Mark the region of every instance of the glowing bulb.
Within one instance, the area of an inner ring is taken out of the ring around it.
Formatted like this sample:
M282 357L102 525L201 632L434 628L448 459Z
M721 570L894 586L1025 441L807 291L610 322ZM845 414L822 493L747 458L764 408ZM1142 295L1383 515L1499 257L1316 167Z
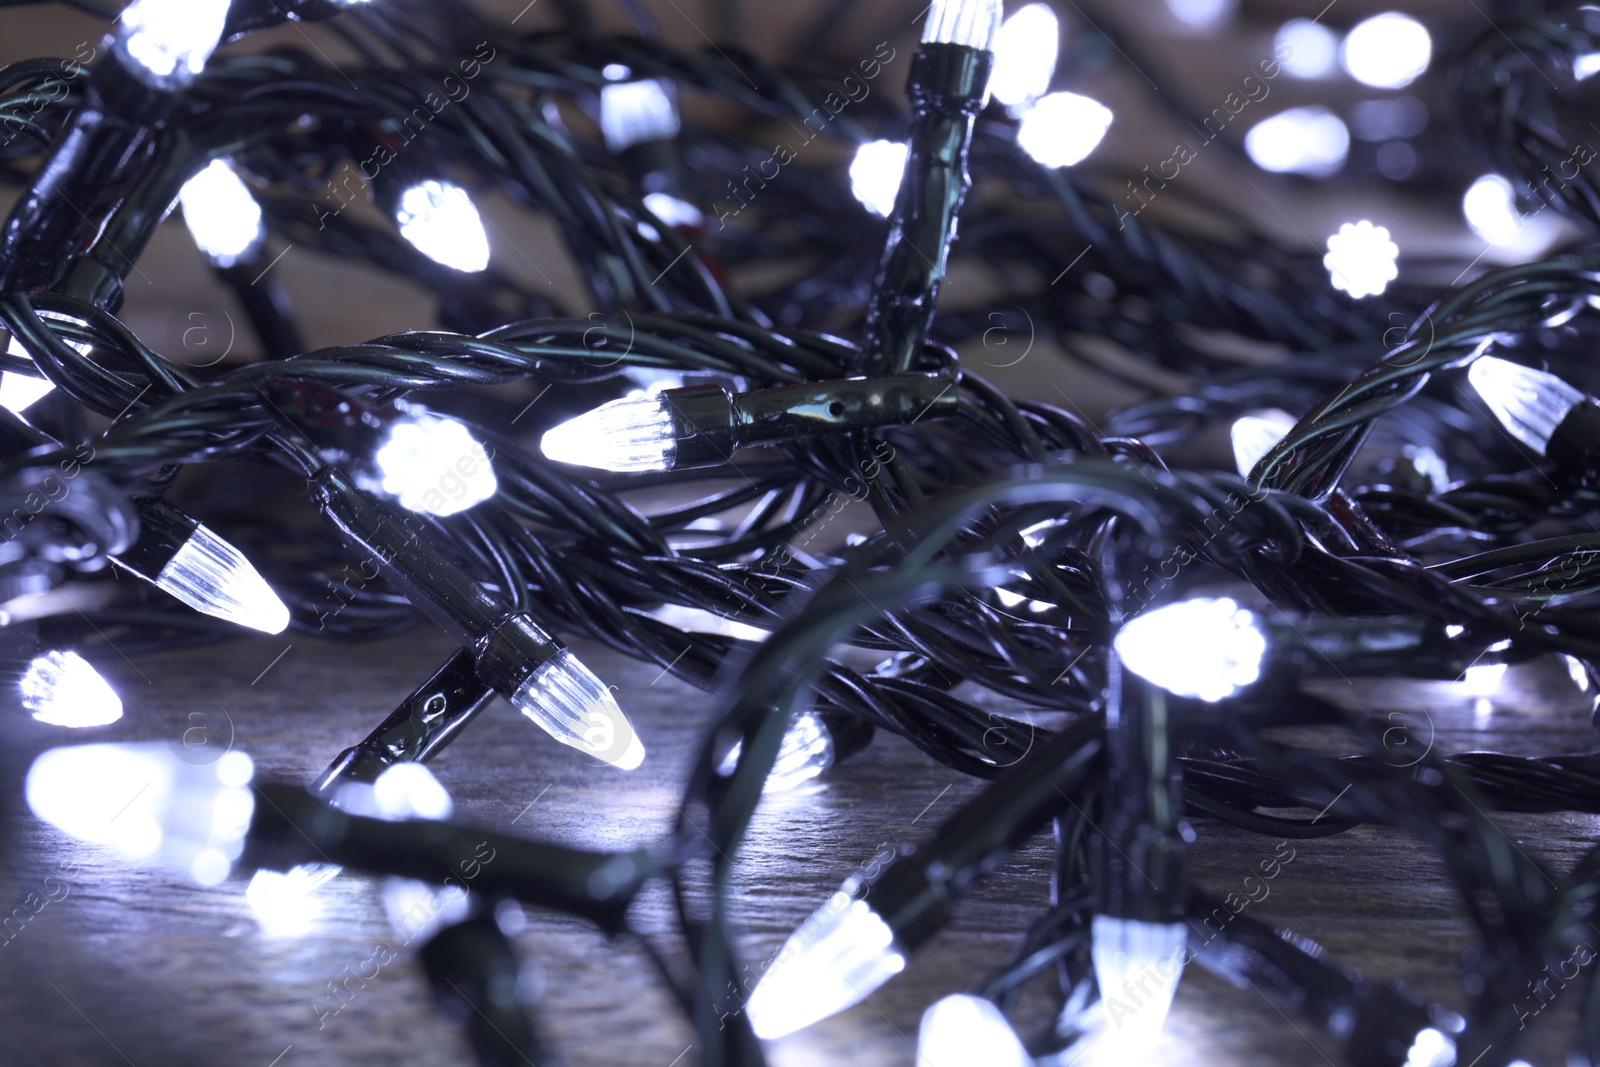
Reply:
M1395 89L1409 84L1427 70L1431 59L1431 37L1421 23L1409 16L1398 12L1387 12L1365 20L1353 28L1346 37L1341 48L1340 59L1347 72L1359 82L1376 88Z
M905 957L895 948L893 930L866 902L840 890L792 934L750 996L746 1006L754 1033L765 1040L790 1034L858 1003L905 967Z
M660 220L670 226L679 227L690 227L699 226L703 221L703 214L692 204L664 192L652 192L643 197L644 206Z
M1573 60L1573 74L1576 81L1583 81L1600 71L1600 52L1576 55Z
M1042 95L1047 91L1057 63L1060 31L1056 16L1045 3L1030 3L1020 9L1002 24L994 44L995 61L989 89L995 99L1005 105L1021 105Z
M1100 1042L1120 1053L1115 1062L1137 1062L1156 1040L1168 1014L1182 973L1186 951L1186 927L1181 923L1153 923L1096 915L1092 924L1091 956L1105 1014L1105 1028L1101 1031Z
M442 516L459 513L492 497L498 489L497 477L483 445L473 438L467 427L455 419L415 410L392 423L383 442L373 457L379 487L409 510Z
M1403 1067L1454 1067L1457 1061L1455 1041L1439 1029L1429 1027L1421 1030L1415 1036Z
M19 681L22 705L35 720L52 725L77 728L105 725L120 720L123 711L122 703L113 689L93 667L74 651L48 651L33 659Z
M916 1063L932 1067L1031 1067L1034 1062L1004 1015L993 1002L984 998L963 994L945 996L929 1007L923 1014L918 1034Z
M1477 236L1488 243L1521 255L1536 257L1548 249L1558 235L1557 226L1541 215L1523 216L1516 207L1516 192L1510 181L1498 174L1486 174L1476 180L1463 197L1462 209L1469 226Z
M1505 429L1517 439L1543 456L1556 429L1573 408L1587 399L1584 393L1555 375L1529 368L1493 356L1480 356L1469 367L1468 380Z
M778 754L763 787L763 793L777 793L790 790L826 772L834 763L834 747L831 735L820 719L812 713L807 712L796 716L783 736ZM731 747L718 768L718 774L725 777L734 774L742 751L742 738Z
M909 152L909 145L883 140L863 143L858 149L849 169L852 195L872 212L887 218L892 214Z
M1198 29L1205 29L1218 25L1232 15L1237 5L1237 0L1166 0L1167 8L1177 20L1188 26Z
M146 859L186 871L203 886L222 882L242 848L254 811L254 796L248 788L254 765L244 753L230 750L213 763L198 767L181 759L164 743L136 744L100 744L51 749L40 755L30 767L25 784L26 802L36 816L75 838L112 846L131 858Z
M156 586L199 612L270 634L282 633L290 623L290 611L247 558L234 546L203 525L198 525L154 579Z
M122 11L115 29L115 49L128 61L135 74L157 89L177 89L203 71L205 63L220 41L229 8L229 0L135 0Z
M278 938L299 938L311 933L324 908L316 890L321 884L312 865L302 865L284 873L263 868L256 871L246 889L245 898L252 915L267 936Z
M1311 106L1290 109L1268 118L1252 127L1245 135L1245 148L1252 161L1266 171L1324 176L1334 173L1342 166L1348 153L1349 133L1343 121L1325 107Z
M608 84L600 89L600 124L608 150L618 153L636 144L650 141L670 139L678 133L680 126L678 111L662 82L652 79Z
M1112 122L1113 112L1092 98L1069 92L1055 92L1040 98L1021 118L1017 136L1018 144L1035 160L1047 168L1073 165L1085 158L1098 146Z
M559 425L546 432L541 441L541 449L546 457L554 461L620 472L671 470L676 454L676 441L671 414L667 404L657 397L625 397L605 404Z
M922 37L922 43L949 43L982 50L992 49L1003 15L1001 0L933 0L928 13Z
M471 909L469 894L462 887L451 884L435 886L408 878L387 878L382 889L382 904L391 926L407 943L419 939L425 941L442 928L461 922L469 916Z
M1468 667L1464 672L1461 684L1466 695L1477 697L1487 697L1493 695L1499 688L1507 668L1506 664L1478 664Z
M1267 644L1253 614L1228 598L1195 598L1145 612L1124 623L1112 642L1123 665L1144 679L1175 694L1215 702L1256 681Z
M183 185L179 194L184 220L195 243L210 260L221 267L230 266L264 238L261 208L241 178L222 160L215 160Z
M1278 444L1294 426L1297 420L1292 416L1278 409L1270 409L1240 417L1231 425L1230 436L1239 474L1247 476L1260 460Z
M417 250L442 265L468 273L480 272L487 267L490 253L487 236L480 216L467 193L459 187L447 182L427 180L404 191L396 215L400 232Z
M643 764L645 748L609 690L574 654L564 649L538 667L509 702L558 741L592 755L621 770L632 770Z
M1343 224L1338 232L1328 238L1328 252L1322 260L1334 287L1347 292L1355 299L1381 294L1398 274L1396 263L1399 251L1386 228L1364 220L1356 224Z
M1303 19L1296 19L1286 23L1279 29L1275 38L1275 52L1285 53L1280 65L1293 76L1307 79L1324 77L1332 73L1336 65L1338 42L1335 33L1318 23Z

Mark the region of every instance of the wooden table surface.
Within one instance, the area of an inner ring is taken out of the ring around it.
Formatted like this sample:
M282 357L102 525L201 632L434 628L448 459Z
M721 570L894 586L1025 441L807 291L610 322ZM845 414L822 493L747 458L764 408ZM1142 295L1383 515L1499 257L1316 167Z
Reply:
M322 890L326 910L309 937L268 938L250 917L241 876L209 890L68 839L21 810L19 774L36 751L61 742L63 733L26 721L8 724L6 806L13 855L0 880L0 915L22 905L30 892L49 903L9 929L0 950L0 1064L219 1064L256 1067L379 1062L394 1067L470 1063L469 1051L455 1025L435 1012L420 971L384 918L377 881L345 874ZM235 747L252 755L260 776L304 782L378 720L451 649L439 633L425 627L380 644L345 645L289 634L195 650L100 661L127 704L122 722L72 739L152 740ZM652 842L665 832L713 701L648 666L579 642L574 648L617 692L651 750L644 767L628 775L599 767L552 742L503 702L497 702L433 766L466 821L583 847L616 848ZM883 737L820 782L764 802L742 858L734 912L749 959L758 962L884 842L924 838L979 785L931 762L898 738ZM1301 842L1255 913L1317 939L1338 959L1376 976L1399 977L1447 1005L1462 1004L1454 963L1468 942L1464 915L1427 852L1394 831L1364 828L1329 840ZM1050 847L1039 838L961 904L954 922L865 1004L769 1047L779 1067L832 1063L911 1065L922 1008L989 975L1047 899ZM608 940L584 922L531 910L517 945L542 988L538 1018L572 1065L691 1065L693 1038L634 942ZM1513 668L1492 706L1477 706L1451 685L1411 683L1335 692L1407 729L1396 760L1430 743L1443 752L1485 747L1526 754L1592 748L1586 701L1556 659ZM1191 966L1154 1062L1173 1064L1323 1063L1317 1033L1303 1021L1286 1019L1253 990L1236 990ZM1199 819L1192 863L1196 884L1225 894L1274 852L1276 842ZM1519 847L1559 868L1594 841L1593 818L1514 816L1499 821ZM1561 992L1532 1022L1531 1063L1557 1064L1571 1032L1576 991ZM398 954L335 1015L327 1014L327 982L364 970L380 944ZM665 893L657 886L636 903L634 922L680 957ZM1023 1025L1042 1023L1051 1009L1043 987L1024 1000Z

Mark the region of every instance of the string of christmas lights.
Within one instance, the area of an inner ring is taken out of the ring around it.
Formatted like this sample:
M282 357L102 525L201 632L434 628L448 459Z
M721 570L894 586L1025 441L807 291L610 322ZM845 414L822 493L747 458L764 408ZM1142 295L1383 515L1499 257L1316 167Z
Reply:
M1584 362L1600 300L1600 194L1581 141L1600 55L1596 10L1521 11L1437 54L1422 23L1392 12L1353 25L1339 53L1351 78L1384 89L1451 72L1467 140L1500 171L1467 190L1465 215L1481 233L1540 203L1551 242L1508 265L1428 285L1382 227L1354 219L1308 256L1149 168L1121 190L1084 166L1116 117L1074 86L1091 53L1044 4L935 0L909 56L886 39L853 66L779 65L731 45L690 52L665 44L635 4L636 36L600 36L583 0L560 3L560 24L525 31L490 22L458 0L135 0L112 19L88 53L0 68L0 177L21 193L0 234L0 516L0 681L23 713L50 727L93 730L125 710L91 660L108 633L133 652L263 630L370 639L429 619L461 647L307 786L260 781L244 752L194 767L163 745L67 744L40 755L23 784L29 809L46 824L210 886L247 871L249 905L263 926L294 928L298 908L343 869L383 878L392 919L427 900L416 957L443 1004L462 1004L482 1063L543 1062L549 1038L514 995L516 902L630 935L629 906L647 884L670 884L690 971L641 936L709 1065L757 1065L772 1041L854 1005L899 973L981 879L1048 826L1056 837L1051 901L1001 970L928 1007L917 1045L938 1062L1070 1063L1091 1046L1120 1063L1146 1057L1191 962L1319 1027L1355 1067L1517 1064L1519 994L1567 953L1600 896L1600 848L1558 871L1512 846L1493 813L1600 812L1600 753L1432 753L1402 767L1384 758L1382 727L1302 688L1315 678L1432 679L1492 688L1508 665L1559 655L1586 693L1600 661L1600 377ZM426 768L497 694L600 775L639 768L650 752L618 698L562 641L586 636L716 695L674 830L655 846L614 854L471 828ZM1356 973L1189 877L1211 820L1301 846L1367 823L1411 834L1437 854L1478 940L1453 1007ZM839 888L752 977L727 916L737 859L761 796L829 773L884 730L986 786L936 830ZM210 268L241 302L263 358L196 369L148 345L118 319L126 276L174 207ZM282 241L409 278L439 295L439 323L361 343L308 351L270 248ZM957 354L1020 325L1073 351L1115 351L1096 366L1147 398L1094 424L1066 402L1010 397ZM588 315L500 266L479 204L493 194L552 222L583 286ZM1264 169L1336 181L1351 135L1333 114L1303 107L1253 125L1237 153ZM180 474L250 485L258 508L214 529L169 501ZM1302 19L1285 27L1259 78L1315 77L1333 62L1333 32ZM282 22L316 20L361 59L337 67L303 49L229 50L229 43ZM1157 193L1211 211L1237 232L1228 240L1139 217ZM1059 1012L1047 1032L1019 1035L1011 1022L1021 986L1052 974ZM553 392L529 429L480 387L532 384ZM1573 1062L1600 1063L1600 987L1591 979ZM958 265L1003 278L1004 300L951 300ZM117 572L138 576L82 611L50 598L63 582L103 589ZM1282 725L1325 729L1343 756L1266 735ZM817 533L852 503L866 525L842 545ZM1209 143L1227 122L1166 99ZM1233 446L1220 467L1189 458L1209 432ZM997 697L1053 716L1054 731L988 706ZM746 117L708 124L682 105L694 96ZM799 158L820 137L846 166ZM787 281L745 284L775 263Z

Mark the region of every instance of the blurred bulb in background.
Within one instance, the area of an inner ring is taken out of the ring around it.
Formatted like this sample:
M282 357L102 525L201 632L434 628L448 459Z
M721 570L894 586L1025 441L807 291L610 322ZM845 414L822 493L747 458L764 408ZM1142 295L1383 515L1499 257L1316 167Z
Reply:
M994 45L995 61L989 87L991 95L1002 104L1019 107L1043 95L1048 89L1058 58L1060 27L1055 14L1044 3L1030 3L1020 9L1002 24Z
M1397 12L1387 12L1365 20L1353 28L1346 37L1340 51L1340 60L1346 71L1357 81L1376 88L1393 89L1408 85L1428 69L1432 52L1431 38L1425 27L1413 17Z
M1381 294L1398 275L1396 263L1399 253L1398 246L1391 240L1388 229L1363 220L1355 224L1343 224L1338 232L1328 238L1328 251L1323 260L1333 286L1355 298Z
M1306 19L1295 19L1284 24L1275 35L1275 54L1281 57L1281 67L1294 77L1308 79L1323 78L1333 73L1337 67L1338 39L1333 32L1320 24Z
M1088 156L1101 142L1113 119L1111 109L1088 97L1068 92L1055 92L1042 97L1022 115L1017 136L1018 143L1034 160L1047 167L1060 167L1076 164Z
M909 153L909 145L883 140L877 140L861 144L849 169L852 195L872 212L887 218L892 213Z
M1290 109L1265 119L1251 128L1245 136L1245 148L1252 161L1265 170L1280 173L1297 173L1321 177L1337 172L1343 165L1347 156L1350 140L1348 129L1339 117L1324 107L1310 106Z
M396 216L400 232L417 250L442 265L467 273L475 273L487 268L490 256L488 240L481 217L465 190L448 182L429 180L409 188L402 194Z
M1559 233L1559 222L1538 212L1525 216L1516 207L1517 191L1509 180L1498 174L1486 174L1476 180L1463 197L1462 210L1467 223L1476 235L1489 244L1528 259L1537 259L1553 244Z

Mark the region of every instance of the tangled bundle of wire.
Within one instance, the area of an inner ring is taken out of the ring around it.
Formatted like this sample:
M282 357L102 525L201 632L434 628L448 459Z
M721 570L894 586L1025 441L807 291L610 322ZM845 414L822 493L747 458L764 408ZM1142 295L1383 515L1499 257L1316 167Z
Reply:
M1031 977L1055 973L1065 1009L1028 1052L1068 1060L1107 1023L1096 987L1098 918L1197 927L1217 904L1181 880L1155 912L1102 884L1119 874L1096 858L1123 811L1137 833L1154 815L1124 795L1136 687L1112 641L1143 615L1218 590L1308 642L1291 670L1210 700L1174 687L1160 735L1171 740L1174 807L1281 839L1318 837L1372 822L1412 832L1437 851L1481 940L1466 962L1461 1012L1398 1000L1250 919L1223 921L1231 956L1190 943L1191 959L1253 980L1329 1029L1349 1063L1511 1063L1520 1031L1516 997L1568 949L1600 890L1600 848L1553 872L1508 843L1486 812L1600 812L1600 765L1592 755L1441 754L1396 767L1369 724L1294 688L1325 663L1348 675L1456 677L1467 665L1555 654L1600 663L1595 475L1583 456L1530 455L1465 386L1464 368L1491 353L1600 390L1584 356L1600 301L1600 248L1585 238L1555 258L1360 302L1333 296L1317 258L1279 249L1243 221L1227 243L1130 218L1077 169L1041 165L1018 147L1015 121L991 102L967 128L974 195L871 227L846 199L841 168L800 161L768 177L768 128L828 114L814 134L847 147L908 128L893 92L876 92L842 110L827 101L860 70L781 66L727 45L689 53L662 43L639 10L641 36L599 37L582 0L561 4L562 27L525 31L488 22L455 0L236 2L227 14L225 41L282 20L320 18L363 62L336 65L299 48L215 55L144 124L113 114L123 154L72 153L107 60L31 60L0 69L3 177L25 192L0 238L0 319L15 341L0 370L55 387L26 413L40 438L0 459L0 514L26 516L0 559L11 623L20 597L93 575L140 524L127 502L215 476L242 487L219 530L258 566L300 630L353 639L390 635L421 618L403 582L330 591L356 558L349 547L262 503L328 463L316 420L285 406L291 394L346 413L449 408L494 457L494 497L456 514L417 517L412 532L498 602L553 634L587 636L719 695L719 713L686 792L678 834L643 869L674 883L694 979L661 970L696 1027L702 1063L762 1062L724 912L735 857L794 715L809 709L843 731L891 730L952 769L995 782L1002 828L972 871L1054 819L1060 848L1054 904L979 992L1004 1009ZM540 418L590 407L648 379L718 383L735 393L860 378L888 327L862 319L887 287L885 243L960 207L940 237L951 259L1007 278L1005 302L956 303L909 339L915 372L949 382L938 416L814 430L718 464L612 475L546 459L484 387L526 383ZM267 359L197 370L146 345L116 318L122 280L186 181L220 158L247 179L271 235L410 278L438 293L443 327L306 352L266 259L216 267L247 307ZM1595 173L1583 166L1553 185L1588 99L1574 60L1595 51L1591 9L1527 14L1451 54L1466 130L1482 149L1587 236L1600 227ZM454 270L351 206L428 177L550 219L588 293L581 312L499 269ZM1115 348L1100 368L1133 384L1179 383L1099 425L1054 403L1011 398L963 365L953 349L1023 319L1038 336ZM676 221L582 117L619 78L725 106L720 121L676 131L673 197L704 212ZM157 648L233 632L170 598L124 584L97 609L34 619L43 646ZM1179 465L1203 433L1269 406L1303 412L1245 475ZM1283 724L1342 727L1351 753L1338 760L1261 735ZM835 550L815 530L851 500L871 508L871 530ZM762 641L665 621L664 604L771 631ZM1600 986L1590 982L1576 1054L1600 1064ZM1053 738L971 696L975 690L1059 717ZM43 475L70 465L79 492L35 507ZM1223 335L1281 354L1242 367L1213 343ZM1020 800L1016 776L1056 783L1057 801ZM966 847L976 830L958 815L931 847ZM875 668L835 655L842 645L882 654ZM1412 641L1397 659L1358 632ZM1436 484L1414 460L1424 450L1451 473ZM737 288L775 263L783 281Z

